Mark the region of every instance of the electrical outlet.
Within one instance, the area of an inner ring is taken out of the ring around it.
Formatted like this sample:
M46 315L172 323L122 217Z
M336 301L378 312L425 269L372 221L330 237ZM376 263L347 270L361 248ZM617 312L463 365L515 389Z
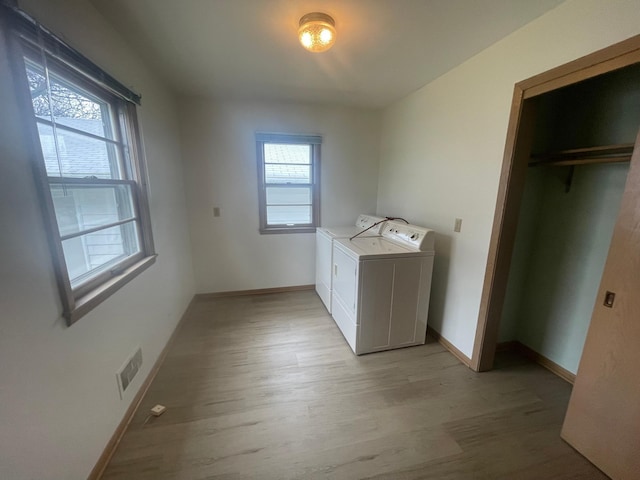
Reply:
M121 400L123 395L142 365L143 361L141 347L137 347L139 348L133 353L116 374Z
M454 228L454 232L461 232L462 219L460 218L456 218L455 221Z

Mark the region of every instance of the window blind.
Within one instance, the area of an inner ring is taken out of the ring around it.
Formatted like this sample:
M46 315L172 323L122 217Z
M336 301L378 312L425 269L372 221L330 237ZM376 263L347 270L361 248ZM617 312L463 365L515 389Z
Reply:
M268 143L283 143L306 144L322 144L322 136L288 134L268 133L256 133L256 141Z
M123 99L134 104L141 105L141 95L134 92L125 86L97 65L40 24L25 12L10 4L6 0L2 0L0 7L0 14L7 27L16 33L35 48L47 54L68 66L78 73L99 84L114 94Z

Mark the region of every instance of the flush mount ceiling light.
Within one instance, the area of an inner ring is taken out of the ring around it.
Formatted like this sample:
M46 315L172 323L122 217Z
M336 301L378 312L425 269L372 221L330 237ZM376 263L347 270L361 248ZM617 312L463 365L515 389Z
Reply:
M323 52L331 48L335 42L336 34L335 23L332 17L326 14L318 12L315 12L304 15L300 20L298 34L300 42L305 49L312 52Z

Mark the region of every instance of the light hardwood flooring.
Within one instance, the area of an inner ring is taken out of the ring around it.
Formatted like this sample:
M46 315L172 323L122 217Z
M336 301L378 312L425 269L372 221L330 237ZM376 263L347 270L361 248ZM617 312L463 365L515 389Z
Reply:
M127 479L381 479L602 479L607 478L558 437L570 392L570 385L533 363L514 357L498 357L498 369L478 375L464 366L438 343L355 357L313 290L288 293L196 300L166 359L103 476L104 480ZM168 406L161 417L149 417L148 410L157 403Z

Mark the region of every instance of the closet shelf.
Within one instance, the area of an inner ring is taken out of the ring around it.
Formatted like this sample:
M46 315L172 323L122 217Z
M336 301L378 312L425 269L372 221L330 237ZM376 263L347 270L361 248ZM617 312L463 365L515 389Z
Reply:
M531 155L531 160L528 165L533 166L545 165L552 166L566 166L581 165L601 163L611 163L626 162L630 161L634 146L634 144L619 144L614 145L583 148L536 154Z

